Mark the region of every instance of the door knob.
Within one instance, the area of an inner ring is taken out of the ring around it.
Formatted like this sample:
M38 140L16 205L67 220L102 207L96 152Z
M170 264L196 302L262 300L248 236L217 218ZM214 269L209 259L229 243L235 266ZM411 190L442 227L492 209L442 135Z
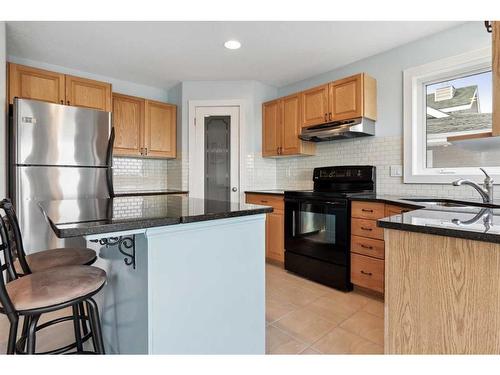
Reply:
M238 189L235 187L234 186L231 190L234 192L236 192Z

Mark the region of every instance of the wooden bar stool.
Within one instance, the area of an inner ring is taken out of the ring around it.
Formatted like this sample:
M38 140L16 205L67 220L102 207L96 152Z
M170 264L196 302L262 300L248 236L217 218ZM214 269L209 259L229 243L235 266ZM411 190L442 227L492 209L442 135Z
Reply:
M23 352L25 342L29 353L34 353L34 344L37 331L53 324L72 319L74 323L75 343L47 353L60 353L76 347L77 352L83 352L83 342L85 338L80 333L80 322L89 319L91 330L87 337L92 336L95 352L104 353L97 306L92 298L104 285L106 278L106 273L98 268L84 265L60 265L70 259L89 262L88 252L75 251L73 257L66 257L64 262L59 261L54 257L47 258L37 257L32 258L35 272L29 267L29 256L19 257L24 252L22 248L22 241L17 220L12 205L9 200L1 200L0 205L0 212L4 211L6 216L0 215L0 230L1 240L0 251L4 252L5 263L1 266L2 276L0 280L0 312L7 315L11 324L8 345L8 353L12 354L16 349L17 328L20 316L24 316L23 332L17 346L18 352ZM37 323L41 314L65 308L72 306L73 315L51 321L37 327ZM88 319L83 312L83 303L86 304L89 314ZM22 268L22 274L16 268L16 264ZM43 269L47 264L52 264L51 268ZM86 324L83 325L87 331Z

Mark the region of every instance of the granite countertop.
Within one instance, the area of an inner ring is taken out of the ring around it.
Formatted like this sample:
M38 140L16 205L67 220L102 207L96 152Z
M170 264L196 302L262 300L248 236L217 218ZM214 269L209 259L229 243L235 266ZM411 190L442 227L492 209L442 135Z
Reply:
M404 206L415 210L378 220L378 226L384 228L416 232L488 242L500 243L500 202L496 201L488 207L483 205L481 201L474 199L465 201L430 197L403 197L374 194L370 195L352 197L351 200L376 201ZM438 204L428 203L435 200ZM421 201L416 203L413 199Z
M255 205L243 203L198 199L180 195L157 194L159 195L141 195L123 196L105 199L88 199L44 201L39 204L51 227L59 238L64 238L132 230L172 225L259 214L272 212L272 207Z
M245 193L256 194L275 195L284 195L285 190L281 189L270 189L266 190L259 190L249 191L245 191Z
M169 189L151 190L145 189L143 190L139 190L119 191L115 191L115 197L131 196L148 195L158 195L179 194L188 194L188 191L179 190L175 189Z

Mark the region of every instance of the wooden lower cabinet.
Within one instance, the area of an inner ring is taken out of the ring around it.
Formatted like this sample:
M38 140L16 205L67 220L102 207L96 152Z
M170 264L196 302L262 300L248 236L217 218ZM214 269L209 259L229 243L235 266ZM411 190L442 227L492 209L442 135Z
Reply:
M271 206L275 210L271 213L267 214L266 221L266 258L280 263L284 263L284 197L279 195L254 194L248 193L246 195L246 203Z
M284 215L283 211L274 211L274 212L267 214L266 229L266 257L270 259L275 260L280 262L284 262Z
M368 256L358 254L351 252L351 282L356 285L382 293L384 293L384 260L379 259Z
M355 285L375 292L380 294L384 294L385 260L385 251L384 230L377 226L377 220L386 217L411 211L411 209L393 204L386 204L382 202L360 201L351 201L351 282Z

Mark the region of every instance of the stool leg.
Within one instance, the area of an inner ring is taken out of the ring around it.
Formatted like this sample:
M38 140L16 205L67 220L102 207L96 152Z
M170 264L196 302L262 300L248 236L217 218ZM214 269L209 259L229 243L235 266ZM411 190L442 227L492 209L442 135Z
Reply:
M88 330L87 321L86 319L84 306L83 302L80 302L78 305L80 313L82 328L82 332L85 337L87 335L89 331Z
M27 345L27 354L35 354L36 342L36 326L38 321L40 317L40 315L35 315L31 317L29 324L28 332Z
M10 322L9 337L8 339L7 354L14 354L15 352L15 348L17 336L18 322L18 318L17 316L11 320L9 318Z
M100 321L98 309L97 305L93 299L89 298L86 302L90 317L91 328L93 337L94 346L96 350L96 353L101 354L105 354L104 344L103 341Z
M24 351L26 350L27 339L28 335L28 331L30 320L30 316L28 315L24 315L23 318L23 323L21 333L21 337L20 339L23 345L19 348L17 348L19 354L19 350Z
M73 314L73 318L74 332L77 352L82 352L83 350L83 345L81 336L80 325L80 320L79 309L78 305L74 305L72 306Z

